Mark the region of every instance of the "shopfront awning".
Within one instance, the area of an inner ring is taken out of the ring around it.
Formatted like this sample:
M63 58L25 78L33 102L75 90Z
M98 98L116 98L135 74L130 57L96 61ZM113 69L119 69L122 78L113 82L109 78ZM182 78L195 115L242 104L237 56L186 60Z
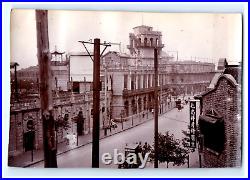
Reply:
M222 120L222 119L218 117L214 117L205 115L200 115L199 118L200 121L204 121L208 123L215 124L218 122L221 122Z

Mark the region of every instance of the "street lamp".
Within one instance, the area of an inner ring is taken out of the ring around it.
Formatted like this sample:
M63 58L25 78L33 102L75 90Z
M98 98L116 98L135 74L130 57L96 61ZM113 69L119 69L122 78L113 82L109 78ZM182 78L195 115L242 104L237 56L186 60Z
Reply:
M104 90L105 96L104 94L105 102L104 117L103 121L104 123L105 128L104 133L106 135L107 135L107 131L106 124L110 124L110 123L107 116L107 66L105 61L103 65L105 71L104 80Z
M10 65L10 69L13 69L14 68L15 84L15 100L18 101L19 100L18 95L18 89L17 74L17 66L18 66L20 65L16 62L12 62Z
M125 119L123 119L125 111L123 108L121 111L120 117L121 116L122 129L123 131L123 120Z

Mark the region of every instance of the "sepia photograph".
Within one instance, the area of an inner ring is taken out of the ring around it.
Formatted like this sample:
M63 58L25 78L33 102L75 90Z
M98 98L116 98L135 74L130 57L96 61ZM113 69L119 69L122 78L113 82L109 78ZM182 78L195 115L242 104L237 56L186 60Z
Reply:
M12 9L10 16L10 91L10 111L9 122L8 166L24 168L101 168L126 169L179 168L242 168L242 90L243 40L242 13L172 13L108 11L47 10L43 9Z

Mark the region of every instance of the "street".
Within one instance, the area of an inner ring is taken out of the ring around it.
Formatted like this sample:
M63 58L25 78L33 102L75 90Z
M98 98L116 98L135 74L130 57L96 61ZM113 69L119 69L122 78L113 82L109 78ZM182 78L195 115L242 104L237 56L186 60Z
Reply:
M109 137L100 140L100 167L105 168L117 168L117 165L112 164L106 165L102 163L101 158L103 153L110 153L113 157L114 149L118 149L119 151L123 152L124 148L127 144L131 144L141 142L142 146L147 141L151 146L153 143L154 138L153 134L154 130L154 120L149 121L144 123L140 125ZM179 111L175 108L167 113L163 114L164 115L159 116L159 132L164 133L168 131L175 136L176 139L180 139L184 137L182 130L187 130L188 125L189 121L189 105L185 105L183 109ZM72 168L87 167L91 167L91 154L92 144L89 144L82 147L70 151L60 155L58 155L57 160L59 168ZM196 167L198 156L197 154L195 155L190 155L190 167ZM35 167L41 168L44 166L42 162L30 166ZM153 167L153 163L147 163L147 167ZM165 167L166 169L166 164L159 164L159 167ZM187 167L185 164L183 167Z

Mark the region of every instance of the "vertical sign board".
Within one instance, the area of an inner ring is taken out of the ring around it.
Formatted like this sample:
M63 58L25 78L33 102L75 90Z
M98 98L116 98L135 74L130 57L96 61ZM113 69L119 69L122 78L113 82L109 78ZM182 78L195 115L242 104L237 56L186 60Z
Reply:
M190 148L196 148L196 101L190 101L190 129L189 127L190 133L189 131L190 137Z

